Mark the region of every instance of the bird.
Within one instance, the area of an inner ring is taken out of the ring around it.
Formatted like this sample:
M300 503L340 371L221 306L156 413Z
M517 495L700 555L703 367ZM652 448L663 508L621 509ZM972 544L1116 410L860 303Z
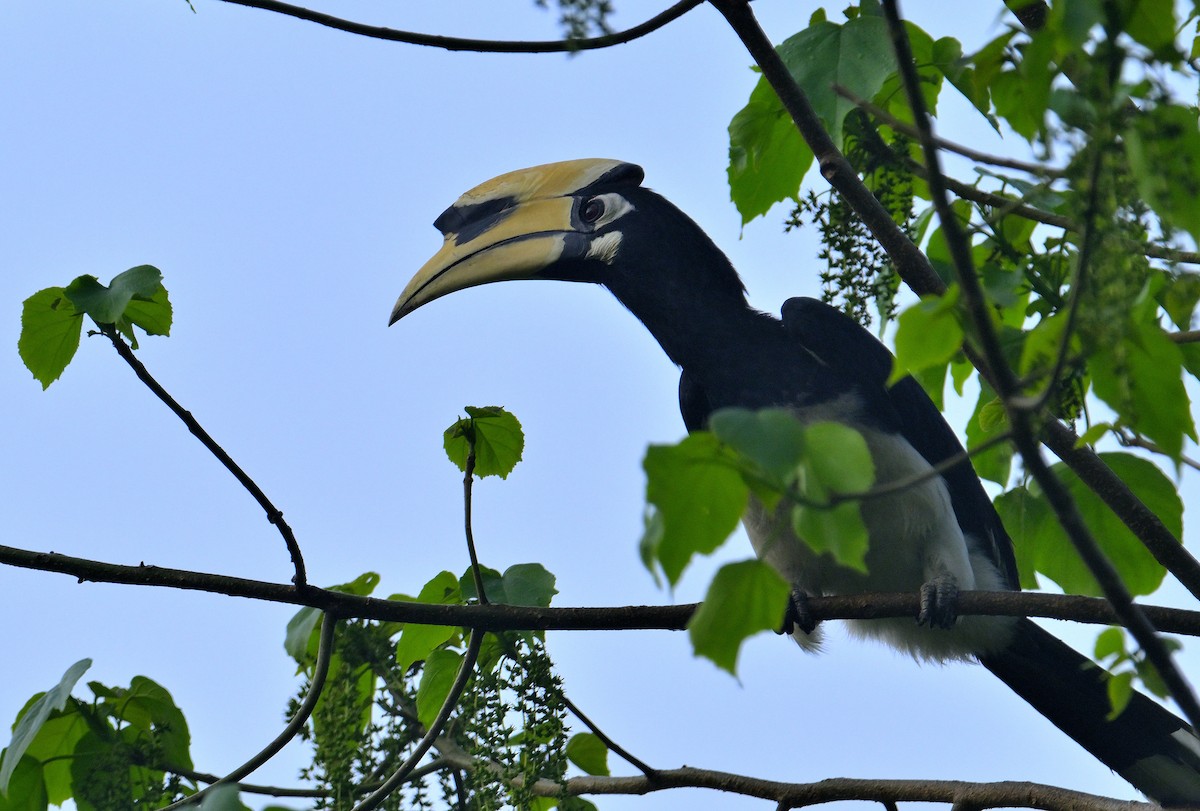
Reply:
M893 356L870 332L836 308L812 298L788 298L777 317L751 308L741 279L723 252L687 214L645 185L642 167L621 160L590 158L549 163L502 174L464 193L434 221L444 244L408 282L392 310L389 325L439 297L467 288L505 280L538 279L599 284L606 289L643 324L681 371L678 400L687 431L705 431L711 416L722 408L787 408L803 423L834 420L861 432L873 459L879 484L915 476L918 484L860 504L869 538L865 574L812 551L779 515L752 501L743 520L755 552L789 583L793 596L785 628L803 648L818 649L820 631L805 611L806 598L817 595L915 591L921 596L919 617L853 621L852 630L927 660L975 659L1055 725L1153 801L1166 806L1200 805L1200 741L1187 723L1136 690L1124 711L1112 718L1106 671L1028 619L955 615L957 590L1016 590L1020 588L1012 542L954 432L917 381L908 375L889 387Z

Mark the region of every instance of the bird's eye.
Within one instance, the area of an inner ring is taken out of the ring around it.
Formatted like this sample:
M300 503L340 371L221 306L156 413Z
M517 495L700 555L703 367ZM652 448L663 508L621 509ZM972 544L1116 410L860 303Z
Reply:
M586 223L592 224L596 222L602 217L605 212L605 202L599 197L594 197L585 202L582 207L580 213L581 219Z

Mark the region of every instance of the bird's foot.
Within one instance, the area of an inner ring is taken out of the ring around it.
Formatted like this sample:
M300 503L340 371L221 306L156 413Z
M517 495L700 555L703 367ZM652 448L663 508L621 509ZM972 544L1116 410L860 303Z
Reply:
M815 630L817 623L809 608L809 595L798 588L793 588L790 593L788 605L779 634L792 635L794 631L798 629L806 634L810 634Z
M957 619L958 588L955 578L948 574L941 574L922 585L919 592L920 600L920 607L917 619L919 625L945 629L953 627Z

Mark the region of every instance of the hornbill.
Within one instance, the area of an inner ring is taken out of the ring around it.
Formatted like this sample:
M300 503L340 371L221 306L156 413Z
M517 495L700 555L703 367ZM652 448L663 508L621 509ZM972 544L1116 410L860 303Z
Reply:
M873 456L878 483L906 477L963 453L961 444L919 384L909 376L887 387L893 358L885 347L849 317L817 300L797 297L784 302L779 319L749 307L741 280L722 252L688 216L642 184L643 169L626 161L586 159L544 165L501 175L465 193L434 221L445 243L409 282L392 311L390 324L436 298L467 287L509 279L549 279L602 284L643 323L682 372L678 397L687 430L700 431L718 408L787 407L802 421L835 420L861 431ZM861 503L870 541L865 575L816 554L770 514L752 506L744 521L757 554L775 567L794 588L792 636L804 647L814 647L817 632L803 610L805 595L909 591L921 593L921 623L905 618L851 623L859 634L876 636L922 659L977 659L1043 715L1150 798L1164 805L1200 805L1200 743L1187 724L1140 693L1112 720L1104 671L1027 619L954 616L956 589L1019 589L1012 543L971 465L965 461L898 493Z

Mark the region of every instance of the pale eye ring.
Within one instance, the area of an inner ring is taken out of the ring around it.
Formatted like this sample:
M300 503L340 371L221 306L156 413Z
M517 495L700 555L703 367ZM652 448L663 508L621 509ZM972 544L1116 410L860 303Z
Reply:
M600 220L606 210L605 201L599 197L593 197L585 202L581 207L580 212L581 219L586 223L593 224Z

